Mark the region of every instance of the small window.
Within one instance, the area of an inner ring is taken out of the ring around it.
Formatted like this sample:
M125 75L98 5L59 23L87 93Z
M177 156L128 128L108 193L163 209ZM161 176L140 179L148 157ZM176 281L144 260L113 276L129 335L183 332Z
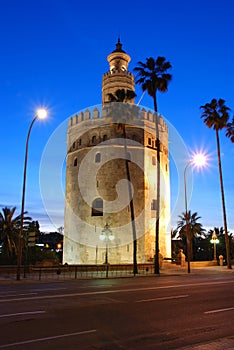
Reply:
M156 159L153 155L152 160L152 165L156 165Z
M165 167L166 173L168 170L168 165L166 163Z
M92 142L93 144L96 143L97 137L96 139L96 135L95 134L92 138Z
M97 153L95 156L95 163L99 163L101 160L101 153Z
M157 202L154 198L151 203L151 210L156 210L156 202Z
M151 138L148 138L148 145L151 145Z
M77 158L75 158L74 161L73 165L76 166L77 166Z
M79 146L81 146L82 142L81 138L80 140L79 138L79 144L78 142Z
M97 198L93 201L92 206L92 216L103 216L103 200L101 198Z
M73 146L72 146L74 150L76 147L76 142L73 142Z
M107 140L107 136L106 133L103 137L103 141L106 141Z

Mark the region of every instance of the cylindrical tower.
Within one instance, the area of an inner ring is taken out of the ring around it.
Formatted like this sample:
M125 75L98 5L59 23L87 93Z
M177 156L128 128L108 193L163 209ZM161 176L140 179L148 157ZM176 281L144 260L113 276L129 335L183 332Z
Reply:
M107 249L106 242L101 242L100 235L105 227L110 227L113 240L108 241L108 263L133 263L133 234L135 229L137 244L137 261L140 263L152 261L155 253L155 223L157 215L160 215L160 251L165 256L170 256L170 241L167 241L166 228L170 218L170 195L168 145L168 129L162 117L135 105L133 100L128 103L109 103L108 94L115 94L116 90L121 89L134 91L134 77L128 70L128 64L131 58L122 49L122 45L119 39L115 50L107 57L111 70L103 75L102 105L82 111L71 117L68 128L68 150L66 162L66 193L63 256L63 263L74 264L101 264L105 262ZM160 203L161 213L156 213L156 163L157 155L155 131L156 119L159 126L161 169L161 196Z
M114 94L118 89L122 89L134 91L134 77L132 73L128 71L128 65L131 59L131 57L122 49L122 45L120 42L119 38L116 45L116 49L109 55L108 55L107 59L109 63L109 71L103 75L102 90L102 104L109 102L108 94L110 93ZM134 98L132 100L127 102L134 103Z

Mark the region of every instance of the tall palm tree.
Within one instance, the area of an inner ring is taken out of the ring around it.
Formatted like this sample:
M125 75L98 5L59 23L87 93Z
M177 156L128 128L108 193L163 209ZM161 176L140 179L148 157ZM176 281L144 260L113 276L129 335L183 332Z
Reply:
M137 74L136 84L140 84L144 93L146 90L153 99L154 109L156 116L155 120L156 140L157 164L157 182L156 205L156 210L157 214L155 228L155 264L154 271L156 274L160 274L159 267L159 227L160 205L160 142L159 131L158 118L157 91L166 92L168 89L168 85L172 78L172 75L167 72L172 67L170 62L166 61L166 58L160 56L155 59L151 57L146 59L146 63L140 61L138 64L139 66L134 68L134 70Z
M10 260L15 256L17 255L18 251L18 239L21 219L21 215L14 217L16 207L11 208L11 209L7 207L4 207L0 213L0 239L2 243L3 247L3 250L6 255L7 259ZM24 222L26 225L31 218L27 217L24 218Z
M180 238L186 238L187 246L187 258L190 262L191 261L193 257L193 247L192 245L193 239L199 235L203 235L201 234L205 231L202 227L202 224L197 221L202 217L198 216L197 212L191 214L191 210L186 213L182 213L179 217L180 220L178 221L177 230ZM188 226L186 229L186 222Z
M234 143L234 116L232 119L232 122L228 123L227 124L226 132L226 136L230 138L232 143Z
M160 56L155 59L152 57L146 59L146 63L139 61L138 64L139 66L134 68L134 70L137 74L136 84L141 84L143 92L147 91L149 95L153 98L154 104L154 110L157 114L158 110L157 101L157 91L163 92L167 92L168 88L168 85L172 78L172 75L166 72L172 67L170 62L166 61L166 58Z
M226 248L227 262L227 266L230 270L232 268L231 264L230 249L228 233L227 226L226 212L224 191L223 180L221 160L220 151L220 146L219 131L227 127L229 118L229 114L230 108L225 105L225 100L221 99L212 99L210 103L206 103L206 104L200 107L203 111L201 117L204 118L204 122L206 126L215 130L216 136L217 149L218 163L220 183L222 206L224 225L225 238Z
M129 161L127 155L126 131L126 121L122 119L122 122L118 124L119 129L121 128L123 132L124 143L125 155L125 164L128 183L128 189L130 201L130 205L131 221L132 225L133 243L133 271L134 275L138 273L137 262L137 240L136 233L135 220L134 207L132 195L131 181L129 165ZM130 101L136 96L135 92L131 90L119 89L117 90L116 90L114 94L110 93L108 95L110 103L111 102L122 102L122 103ZM123 117L124 116L120 115L120 122Z

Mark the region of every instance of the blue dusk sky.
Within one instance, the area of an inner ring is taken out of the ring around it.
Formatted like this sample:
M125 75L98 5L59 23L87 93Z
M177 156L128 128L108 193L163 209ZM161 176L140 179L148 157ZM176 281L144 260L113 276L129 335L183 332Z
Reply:
M46 0L0 0L0 30L1 34L0 77L1 154L0 191L0 207L16 206L19 214L21 204L23 169L26 136L37 107L46 106L49 111L48 119L43 121L37 120L33 127L30 139L25 209L34 220L38 220L42 231L54 231L63 224L64 174L66 151L66 126L69 117L79 111L101 103L102 75L110 69L106 58L114 49L119 35L124 49L132 57L128 68L132 72L138 61L144 61L148 57L164 56L174 66L170 72L173 77L167 93L158 95L158 109L169 124L170 155L172 228L176 227L178 217L184 209L183 190L178 189L181 175L190 155L196 151L207 152L209 166L200 171L188 169L187 176L189 187L189 209L193 212L197 212L204 227L210 228L223 226L222 211L216 148L215 132L207 128L200 117L202 112L199 107L215 98L223 98L231 109L234 109L233 89L234 75L234 24L233 20L234 0L169 0L165 1L153 0L148 1L130 0L126 2L110 1ZM234 232L234 167L233 163L234 146L222 130L220 136L228 227L229 231ZM40 178L41 166L48 177L48 183L55 174L50 169L58 167L58 191L47 192L42 189L47 177ZM145 94L140 102L142 106L153 109L153 100ZM58 139L51 157L48 151L51 139ZM140 86L136 86L136 103L140 100L142 93ZM187 157L184 156L183 147L187 148ZM44 156L48 157L47 163L42 160ZM174 157L170 154L174 149Z

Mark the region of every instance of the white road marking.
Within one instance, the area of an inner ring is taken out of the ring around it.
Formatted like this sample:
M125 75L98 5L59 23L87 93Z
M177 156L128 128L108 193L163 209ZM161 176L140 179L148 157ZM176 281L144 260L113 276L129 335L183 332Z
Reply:
M38 288L32 289L30 290L34 291L38 291L36 292L41 291L49 291L64 290L68 288L62 287L58 287L60 288L53 287L55 288L47 288L43 289L43 288L38 289L40 288L36 289Z
M19 316L33 314L39 314L46 313L46 311L33 311L29 312L24 312L18 313L8 314L0 315L0 318L8 317Z
M179 296L174 296L160 297L152 299L144 299L136 301L136 303L147 302L156 301L167 300L174 299L185 298L189 296L190 295L177 295Z
M0 295L0 298L6 297L7 295L7 297L20 296L33 295L37 295L37 293L18 293L16 294L4 294Z
M41 342L56 339L73 336L88 334L96 332L96 330L86 330L88 331L84 331L73 333L63 334L55 336L46 337L42 338L38 338L30 340L26 340L24 341L18 342L2 345L0 345L0 348L7 348L19 345L22 345L27 344Z
M5 302L19 301L28 300L41 300L45 299L64 298L82 296L96 295L105 294L124 293L129 292L134 292L154 290L168 289L185 287L185 288L197 286L215 285L220 284L227 284L234 283L234 279L227 281L221 281L209 282L185 284L173 285L163 286L151 287L129 288L125 289L107 290L100 291L86 292L69 293L63 294L58 294L39 296L24 298L20 298L4 299L0 300L0 303Z
M204 314L210 314L222 312L233 310L234 310L234 307L229 307L231 308L227 308L212 310L204 312Z

